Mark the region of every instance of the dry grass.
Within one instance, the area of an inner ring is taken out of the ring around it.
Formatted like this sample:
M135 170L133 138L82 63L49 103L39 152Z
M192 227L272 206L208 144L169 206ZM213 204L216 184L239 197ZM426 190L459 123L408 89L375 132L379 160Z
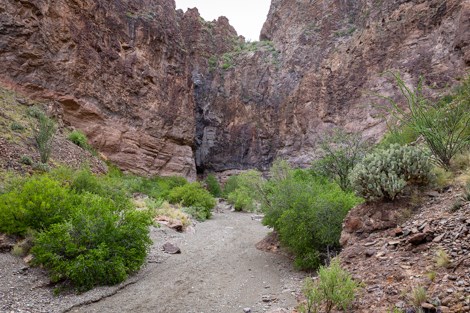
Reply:
M185 213L179 207L172 205L167 202L163 202L161 206L158 208L154 208L153 211L153 215L158 218L163 216L174 220L180 221L184 227L191 225L191 220L189 216Z
M412 289L409 298L411 304L416 310L417 308L417 312L422 312L422 308L421 306L427 299L427 292L425 288L421 286Z
M440 189L444 188L452 184L454 176L452 172L448 171L447 171L441 167L436 166L432 168L433 180L432 182L434 186Z
M433 282L435 279L437 275L438 274L434 271L432 271L427 273L426 274L426 275L431 282Z
M26 253L23 247L17 244L15 246L14 244L12 251L11 250L12 255L19 257L23 257L27 254Z
M446 268L450 267L452 263L448 254L442 249L438 249L436 253L435 260L436 264L438 268Z
M470 168L470 150L468 151L455 155L451 162L451 170L456 172L468 169Z

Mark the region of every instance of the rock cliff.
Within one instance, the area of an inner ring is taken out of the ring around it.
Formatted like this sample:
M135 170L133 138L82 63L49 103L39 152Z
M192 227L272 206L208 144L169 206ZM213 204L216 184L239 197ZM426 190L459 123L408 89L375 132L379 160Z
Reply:
M3 84L22 89L36 97L52 99L60 105L64 121L74 127L82 129L88 136L92 144L121 168L141 173L154 174L165 174L178 173L191 177L196 176L192 149L195 123L192 90L187 53L182 32L177 19L173 1L152 1L148 0L128 1L111 1L35 0L27 1L3 0L0 12L0 78Z
M315 142L325 129L335 126L342 126L349 130L362 132L365 137L379 138L385 129L380 110L375 105L378 99L374 94L397 95L390 78L382 74L387 71L400 72L408 83L415 84L420 75L426 76L426 85L432 88L432 92L440 92L442 87L453 84L469 67L469 1L347 1L273 0L268 17L260 37L263 42L272 45L273 49L247 49L233 58L233 66L212 76L202 105L206 112L207 131L200 147L202 164L214 170L222 170L239 166L265 167L276 157L283 157L300 165L307 165L315 155Z
M382 73L388 70L400 71L410 84L423 74L435 92L452 83L470 67L470 0L360 1L328 0L274 0L258 43L246 43L223 16L214 22L203 21L196 9L176 12L174 0L82 0L3 0L0 9L0 83L5 87L19 89L34 97L54 100L64 122L85 132L93 145L121 168L143 174L180 174L194 179L196 171L241 169L251 167L265 168L278 156L306 166L315 155L315 141L324 129L339 125L376 139L385 129L377 109L372 106L372 93L395 95L393 86Z

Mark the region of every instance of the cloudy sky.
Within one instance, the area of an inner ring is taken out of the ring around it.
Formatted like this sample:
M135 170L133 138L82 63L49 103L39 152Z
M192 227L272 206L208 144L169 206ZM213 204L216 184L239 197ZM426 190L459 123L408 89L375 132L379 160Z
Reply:
M271 1L272 0L176 0L176 5L177 9L183 9L185 12L187 8L192 8L197 7L202 17L206 20L211 21L218 18L220 16L225 16L230 20L230 24L236 29L238 34L243 36L247 39L258 40L260 31L268 13Z

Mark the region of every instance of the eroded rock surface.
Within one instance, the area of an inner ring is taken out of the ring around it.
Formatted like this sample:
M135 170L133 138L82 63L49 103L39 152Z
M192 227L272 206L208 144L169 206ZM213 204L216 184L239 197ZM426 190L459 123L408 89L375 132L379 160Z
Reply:
M61 105L63 118L66 123L82 130L87 134L93 145L121 168L148 174L163 174L178 173L191 177L196 174L192 149L195 123L192 84L188 77L187 56L173 1L106 1L36 0L26 1L4 0L0 12L0 80L5 85L22 89L37 97L53 99Z
M0 82L4 87L21 89L33 96L56 101L65 123L85 131L94 146L122 169L143 174L178 174L194 178L197 170L227 171L256 167L267 168L274 158L281 156L299 165L308 165L315 156L315 142L324 130L339 125L373 138L379 137L386 128L374 103L378 100L372 94L378 93L395 97L398 92L383 71L400 71L407 83L415 83L419 75L425 75L427 84L436 94L463 75L470 65L470 0L374 1L370 0L346 1L273 0L269 14L261 34L262 43L244 43L225 17L209 23L201 19L197 10L176 11L174 1L152 0L77 1L71 0L3 0L0 10Z
M255 166L261 168L268 166L273 159L280 156L300 165L308 165L315 156L316 141L323 131L336 125L342 126L349 130L362 132L365 137L378 139L385 130L381 112L377 109L377 94L396 97L398 93L390 76L382 75L386 71L401 72L406 83L415 84L420 75L425 75L427 85L433 87L432 92L441 92L444 86L453 84L469 67L469 1L341 1L273 0L269 14L260 39L272 44L273 49L259 48L254 50L246 49L233 58L231 68L217 71L210 76L196 103L204 109L204 133L200 146L200 165L219 171L235 168Z

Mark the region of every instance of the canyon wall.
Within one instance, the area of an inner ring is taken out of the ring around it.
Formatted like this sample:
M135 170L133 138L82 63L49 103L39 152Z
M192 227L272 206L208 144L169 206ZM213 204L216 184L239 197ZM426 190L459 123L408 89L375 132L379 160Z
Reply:
M415 83L419 75L424 75L433 92L438 92L468 71L470 64L470 0L375 1L371 0L273 0L259 43L245 43L224 17L212 22L204 21L196 10L176 11L174 0L0 0L0 84L9 88L19 89L34 97L48 99L56 105L58 117L66 124L84 131L95 148L124 170L142 174L183 175L194 179L197 171L221 171L254 167L265 168L277 157L284 157L300 165L307 165L315 155L315 142L324 130L337 125L352 131L360 131L367 137L378 138L385 128L380 113L374 105L375 93L394 96L398 93L384 71L400 71L407 82Z
M341 126L348 130L361 132L365 137L378 139L384 132L383 112L377 108L378 94L397 97L398 91L387 71L399 72L407 83L414 85L422 74L431 93L438 93L464 75L470 66L469 25L470 1L449 0L394 1L294 0L273 0L267 20L263 28L260 39L273 45L275 51L263 49L239 53L234 60L234 65L226 70L220 70L207 81L204 102L198 104L206 110L207 131L200 147L203 160L199 162L209 168L218 171L240 166L265 168L275 157L282 157L302 166L307 166L315 156L315 144L324 131L335 126Z

